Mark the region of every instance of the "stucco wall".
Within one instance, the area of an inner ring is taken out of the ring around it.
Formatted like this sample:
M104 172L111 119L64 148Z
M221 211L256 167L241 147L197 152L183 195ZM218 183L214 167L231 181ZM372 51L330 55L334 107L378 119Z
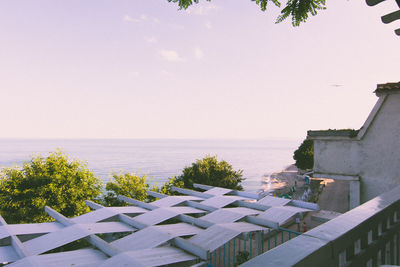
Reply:
M334 174L357 175L360 171L360 156L359 158L360 146L358 142L334 140L314 140L314 154L317 155L314 159L314 171L322 173Z
M391 189L395 186L400 184L400 94L390 94L387 98L362 140L362 150L360 154L360 158L362 162L360 173L361 179L361 202L364 202L378 195Z
M365 202L387 191L400 184L400 93L388 95L373 119L369 125L363 125L368 127L364 135L357 138L342 138L342 140L338 140L326 138L314 138L314 171L318 173L324 173L328 178L330 174L356 176L360 176L360 197L361 203Z

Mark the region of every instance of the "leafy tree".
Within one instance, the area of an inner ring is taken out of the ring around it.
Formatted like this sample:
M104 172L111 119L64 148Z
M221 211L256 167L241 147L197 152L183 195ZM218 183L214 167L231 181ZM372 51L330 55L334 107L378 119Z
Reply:
M107 193L104 198L104 202L106 206L118 206L125 205L125 203L118 200L117 198L118 194L139 200L144 201L147 199L147 190L149 186L146 182L146 175L140 176L133 173L129 173L121 174L123 173L116 174L112 174L113 180L107 183L106 186Z
M94 199L100 195L102 186L101 182L88 168L86 163L76 160L70 161L67 155L58 150L52 153L46 159L40 156L36 156L19 168L3 168L0 172L0 214L10 223L33 223L49 221L52 219L43 211L46 205L51 207L66 216L75 216L91 211L85 204L83 200Z
M155 188L157 189L152 191L155 191L160 192L160 193L168 195L174 195L178 194L170 189L174 186L175 187L184 188L184 184L183 180L179 179L175 176L170 178L169 179L164 185L163 185L159 188Z
M313 140L311 140L305 139L299 147L294 153L293 159L296 161L295 165L300 169L304 170L308 169L312 169L314 164L314 151Z
M218 161L217 156L206 156L204 159L198 160L189 167L183 168L183 174L176 178L176 182L183 182L184 187L192 189L194 183L196 183L227 188L238 190L242 190L243 189L240 183L245 179L242 176L242 170L235 171L232 166L225 161Z
M281 11L281 15L276 19L276 23L279 23L291 16L293 26L299 26L301 22L305 22L308 18L310 14L314 16L317 14L318 10L322 10L326 9L326 0L287 0L286 5ZM261 10L265 11L269 2L272 2L276 7L281 7L281 1L277 0L250 0L259 5ZM168 0L168 2L178 2L179 9L186 9L194 3L199 3L199 0ZM208 0L206 1L212 1Z

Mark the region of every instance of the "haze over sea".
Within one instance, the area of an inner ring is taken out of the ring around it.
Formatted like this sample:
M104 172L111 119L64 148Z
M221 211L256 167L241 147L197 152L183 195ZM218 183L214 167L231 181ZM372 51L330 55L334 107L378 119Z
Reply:
M169 177L181 174L183 168L207 155L217 155L219 160L224 160L231 164L235 170L241 169L246 180L243 182L244 190L255 192L261 188L263 177L272 173L283 169L294 162L292 158L294 150L299 146L301 140L201 140L179 139L53 139L0 139L0 167L9 167L22 164L30 160L31 156L39 154L45 156L58 148L67 153L70 157L86 161L90 169L105 182L109 181L112 172L134 172L148 175L148 183L162 185Z

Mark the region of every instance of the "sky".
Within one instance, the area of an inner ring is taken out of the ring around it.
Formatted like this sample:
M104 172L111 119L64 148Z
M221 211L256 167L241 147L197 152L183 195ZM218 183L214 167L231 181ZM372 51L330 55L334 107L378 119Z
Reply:
M393 0L388 0L374 7L367 6L364 0L327 0L327 10L321 11L299 27L293 27L289 20L279 24L274 23L280 10L271 4L266 12L262 12L256 4L249 0L222 0L202 1L186 10L178 10L176 3L169 3L165 0L3 0L0 4L0 138L146 138L303 139L309 129L360 128L377 100L373 93L377 83L400 82L400 37L395 35L394 29L400 28L400 22L384 25L379 17L399 9Z

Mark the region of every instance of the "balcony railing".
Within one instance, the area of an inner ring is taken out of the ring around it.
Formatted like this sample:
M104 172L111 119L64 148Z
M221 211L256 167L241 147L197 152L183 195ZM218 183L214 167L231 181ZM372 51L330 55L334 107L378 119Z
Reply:
M247 262L241 266L245 267L264 266L322 266L326 267L335 266L366 266L368 267L379 266L383 264L391 264L398 265L400 253L399 248L400 226L400 220L399 216L400 208L400 187L396 188L373 199L328 222L321 225Z

